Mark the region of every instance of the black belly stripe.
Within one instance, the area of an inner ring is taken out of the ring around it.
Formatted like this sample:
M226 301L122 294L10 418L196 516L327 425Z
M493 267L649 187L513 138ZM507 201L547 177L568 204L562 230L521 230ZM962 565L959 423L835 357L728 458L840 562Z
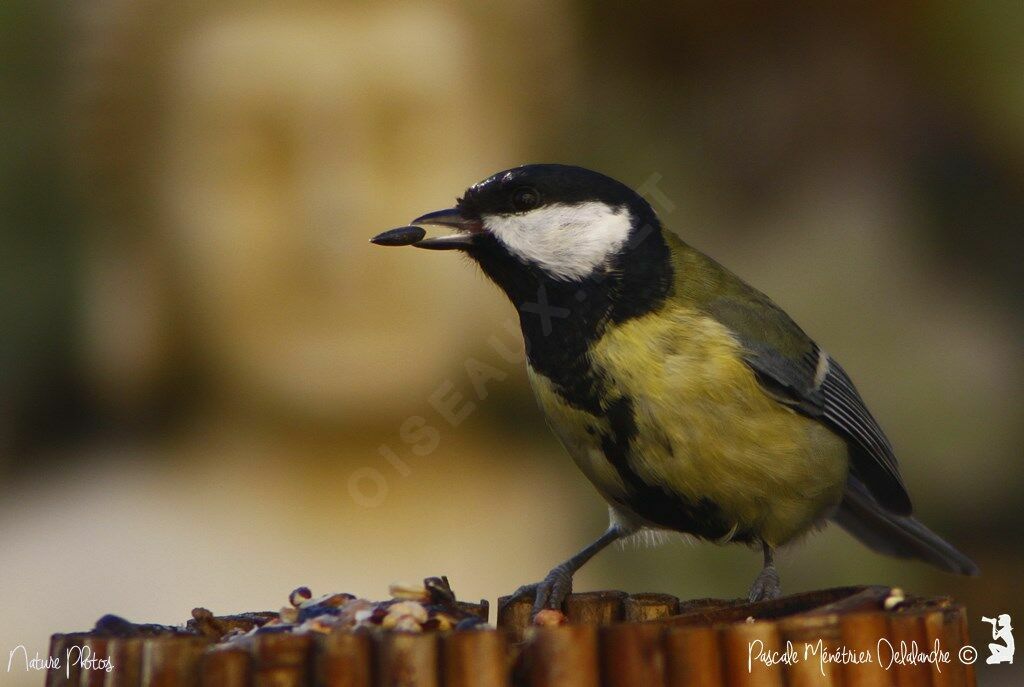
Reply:
M632 469L629 463L630 445L637 434L637 430L632 401L629 397L620 397L606 408L605 415L609 422L611 433L602 435L601 444L605 456L627 487L628 495L620 504L651 523L706 539L719 539L727 535L733 525L726 521L717 505L707 498L701 498L694 502L661 486L650 484ZM742 542L753 540L752 533L738 530L731 539Z

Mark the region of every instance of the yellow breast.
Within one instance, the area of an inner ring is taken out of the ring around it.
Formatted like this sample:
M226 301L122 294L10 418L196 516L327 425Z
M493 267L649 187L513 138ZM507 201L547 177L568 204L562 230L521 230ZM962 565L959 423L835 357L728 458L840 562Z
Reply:
M611 327L591 349L591 366L606 381L603 402L629 397L638 433L630 444L628 467L647 484L658 485L689 500L709 499L737 529L752 531L772 545L783 544L807 529L840 500L848 469L846 443L824 426L789 409L766 395L742 359L740 346L725 327L696 311L677 306ZM531 380L541 406L555 432L577 464L607 499L628 498L628 487L602 453L600 435L608 430L608 419L573 408L562 398L547 379L531 371Z

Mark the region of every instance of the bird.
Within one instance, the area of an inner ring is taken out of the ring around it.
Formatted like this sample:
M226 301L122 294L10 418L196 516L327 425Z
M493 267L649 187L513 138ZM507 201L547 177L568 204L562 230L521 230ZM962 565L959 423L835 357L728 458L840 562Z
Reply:
M454 207L421 215L410 223L454 229L450 235L408 239L415 248L462 251L503 291L517 311L525 344L528 380L549 427L609 507L609 527L600 537L554 568L541 581L521 586L507 600L533 597L533 612L559 608L572 590L573 575L603 548L643 530L669 530L719 544L739 543L761 550L762 568L746 594L751 603L782 596L775 551L832 521L875 552L927 562L953 574L978 575L977 565L915 518L892 446L842 366L765 295L664 227L651 203L624 183L587 168L560 164L527 164L494 174L467 188Z

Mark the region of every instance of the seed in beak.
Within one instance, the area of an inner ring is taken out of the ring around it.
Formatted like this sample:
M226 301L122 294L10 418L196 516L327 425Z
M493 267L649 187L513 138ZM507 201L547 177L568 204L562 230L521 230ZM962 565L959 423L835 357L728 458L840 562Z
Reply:
M423 239L426 234L425 230L417 226L405 226L389 230L381 233L370 239L370 242L377 245L390 246L403 246L413 244Z

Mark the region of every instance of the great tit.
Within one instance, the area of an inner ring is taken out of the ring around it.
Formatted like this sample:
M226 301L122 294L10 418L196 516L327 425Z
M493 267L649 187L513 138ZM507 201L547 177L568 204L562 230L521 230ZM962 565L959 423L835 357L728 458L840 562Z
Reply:
M415 241L416 248L464 251L505 293L518 312L527 353L529 381L552 431L608 504L611 525L596 541L550 571L542 582L521 587L511 598L534 595L534 610L559 607L571 589L573 574L602 548L643 528L673 530L721 544L734 542L762 548L763 567L747 594L752 602L779 597L781 590L772 554L779 547L832 520L876 552L921 560L953 573L977 575L976 564L911 516L911 504L892 447L842 367L766 296L664 228L651 205L629 187L605 175L575 166L533 163L500 172L470 187L452 208L419 216L411 225L438 225L455 229L452 235Z

